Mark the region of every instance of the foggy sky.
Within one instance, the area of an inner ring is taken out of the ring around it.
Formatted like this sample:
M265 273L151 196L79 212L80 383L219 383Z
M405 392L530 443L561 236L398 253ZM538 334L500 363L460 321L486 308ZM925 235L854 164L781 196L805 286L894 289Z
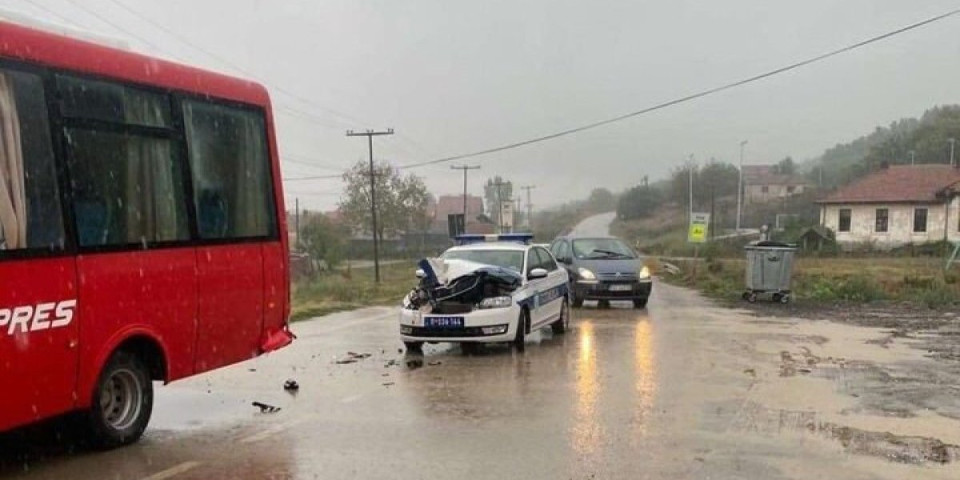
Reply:
M367 155L365 139L347 138L344 130L393 127L399 135L375 139L376 157L403 164L484 149L615 116L772 69L894 29L957 7L956 0L809 0L802 2L763 0L690 1L564 0L383 0L373 1L259 0L0 0L0 7L65 24L34 4L45 6L83 28L128 41L135 50L249 78L118 7L116 1L146 15L188 41L245 70L270 88L277 114L280 152L318 166L284 163L285 177L335 173ZM933 105L960 102L960 17L955 17L839 57L718 95L559 140L468 160L483 169L471 172L470 191L479 195L484 179L497 173L518 184L535 184L534 205L545 206L583 197L597 185L617 191L639 182L644 175L661 179L693 153L700 163L711 157L737 163L740 140L748 140L745 163L772 163L788 155L804 160L901 117L917 116ZM333 209L343 186L337 179L287 183L288 208L296 196L307 208ZM461 174L441 165L416 169L434 194L460 194ZM299 100L278 92L276 88L296 94ZM310 119L287 108L310 112Z

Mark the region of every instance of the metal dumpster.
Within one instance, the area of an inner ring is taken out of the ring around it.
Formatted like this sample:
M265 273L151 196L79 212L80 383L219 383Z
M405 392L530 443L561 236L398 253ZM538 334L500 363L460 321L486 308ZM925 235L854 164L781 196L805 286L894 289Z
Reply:
M759 294L772 294L772 301L787 304L791 298L791 277L796 247L792 245L775 242L764 241L750 244L745 247L747 261L745 282L747 287L743 294L743 299L752 303L757 301Z

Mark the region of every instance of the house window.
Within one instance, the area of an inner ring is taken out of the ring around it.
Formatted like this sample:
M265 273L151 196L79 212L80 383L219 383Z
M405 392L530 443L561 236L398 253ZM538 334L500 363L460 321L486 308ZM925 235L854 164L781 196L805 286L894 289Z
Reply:
M762 186L761 191L765 194L769 193L769 187L767 186Z
M927 224L928 208L917 208L914 212L914 227L913 231L916 233L922 233L927 231Z
M884 233L888 232L888 219L889 213L888 209L884 208L876 209L875 231L878 233Z
M788 194L792 194L795 193L796 187L791 185L792 186L787 186L787 192Z
M851 209L840 209L839 213L838 232L849 232L851 225Z

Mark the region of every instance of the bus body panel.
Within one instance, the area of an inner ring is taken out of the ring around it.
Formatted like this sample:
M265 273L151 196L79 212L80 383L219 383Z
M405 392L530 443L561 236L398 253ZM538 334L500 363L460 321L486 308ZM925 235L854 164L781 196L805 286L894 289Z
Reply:
M71 307L69 323L60 313L66 313L66 307L76 303L77 297L75 261L72 257L0 261L0 431L67 411L74 406L78 356L78 337L80 317L75 306ZM29 314L29 323L23 323Z
M0 44L0 57L29 61L52 67L102 76L150 86L209 94L219 98L269 107L269 99L265 88L257 83L191 67L127 51L120 50L80 40L63 37L5 22L0 21L0 34L5 39Z
M184 377L193 373L194 342L196 337L197 285L195 248L179 248L80 255L77 260L79 279L79 302L81 316L89 320L80 329L79 408L89 407L93 389L100 371L114 349L134 332L150 332L166 355L166 381Z
M117 347L133 337L148 338L158 346L164 357L166 382L247 359L289 343L288 319L290 312L289 264L286 218L273 115L268 91L257 83L52 34L0 21L0 59L28 65L42 73L49 68L161 91L216 101L238 102L264 112L277 231L262 240L246 240L233 244L207 244L195 238L186 244L78 254L72 247L65 257L0 258L0 309L35 302L34 306L55 301L52 297L76 300L72 323L59 330L32 331L27 344L21 336L0 338L0 431L90 405L92 392L101 370ZM54 142L63 142L62 130L54 132ZM60 168L65 160L57 153Z
M264 342L266 337L281 329L285 328L289 314L288 307L289 285L289 274L285 267L288 256L284 247L279 241L262 245L262 253L264 265Z
M259 347L263 326L263 304L264 292L263 261L260 243L199 247L197 253L199 289L198 328L195 371L202 372L255 357L259 354Z

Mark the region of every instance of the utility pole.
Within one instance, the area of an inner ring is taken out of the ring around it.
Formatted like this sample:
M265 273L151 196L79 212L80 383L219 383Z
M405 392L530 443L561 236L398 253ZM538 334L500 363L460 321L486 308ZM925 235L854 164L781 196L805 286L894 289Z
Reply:
M743 193L743 166L744 148L748 141L744 140L740 142L739 178L738 182L737 205L736 232L740 233L741 227Z
M371 194L371 209L372 223L373 245L375 276L376 283L380 283L379 248L378 223L377 218L376 196L375 181L376 182L373 159L373 145L372 140L373 136L390 135L394 134L394 130L391 128L384 131L376 131L368 129L364 132L355 132L349 129L346 134L348 137L361 136L366 136L368 139L369 161L369 170Z
M688 225L691 220L692 222L693 204L693 194L694 172L694 155L690 153L689 158L689 164L688 168L689 178L689 186L688 191L689 195L688 212Z
M956 138L949 138L948 141L950 144L950 165L952 166L956 166L954 160L954 155Z
M474 166L463 165L459 166L451 166L451 169L463 171L463 205L464 225L466 225L467 219L467 174L469 170L475 170L480 169L479 165Z
M911 165L915 165L916 150L910 150L909 152L911 159Z
M507 184L507 182L502 182L502 180L498 178L496 182L492 184L497 188L498 217L498 233L503 233L503 220L502 216L503 212L502 206L503 204L501 187Z
M531 191L537 187L534 185L527 185L520 188L526 191L526 199L527 221L527 225L532 234L532 210Z

